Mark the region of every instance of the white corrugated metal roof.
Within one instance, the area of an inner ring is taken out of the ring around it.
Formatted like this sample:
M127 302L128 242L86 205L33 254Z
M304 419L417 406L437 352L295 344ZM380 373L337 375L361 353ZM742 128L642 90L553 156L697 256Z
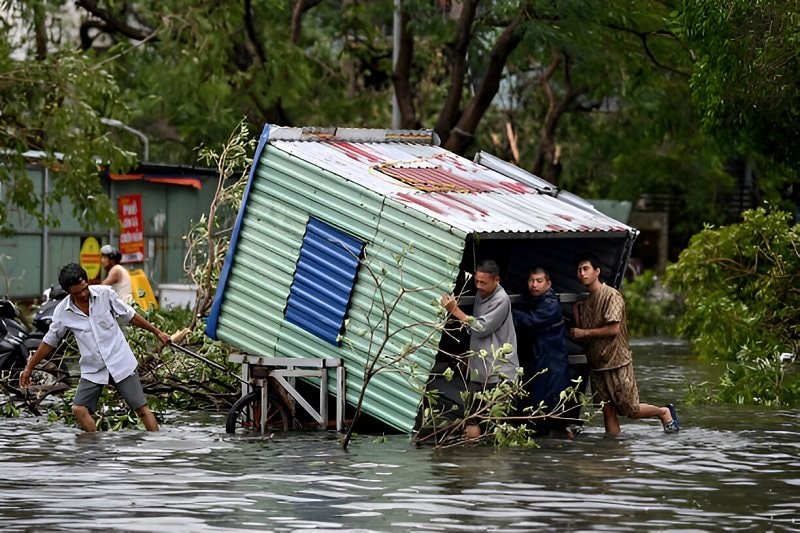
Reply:
M543 180L507 163L491 165L499 171L474 162L432 144L431 132L422 132L354 129L350 130L313 130L293 128L275 128L270 131L269 144L294 156L426 214L467 233L489 234L510 233L627 232L636 230L597 211L588 204L564 201L552 195L556 189L548 190Z

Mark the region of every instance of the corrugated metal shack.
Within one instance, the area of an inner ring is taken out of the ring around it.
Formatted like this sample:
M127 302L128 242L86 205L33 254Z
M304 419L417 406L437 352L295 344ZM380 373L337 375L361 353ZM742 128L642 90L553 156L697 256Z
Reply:
M525 291L528 270L537 264L550 270L557 293L577 293L583 289L576 281L575 251L588 251L600 257L607 282L619 287L637 230L605 216L584 201L514 166L482 152L473 162L439 147L431 131L288 128L266 125L262 134L208 323L207 333L255 356L297 358L341 358L347 371L346 400L354 405L362 387L365 364L376 345L370 345L370 333L384 328L381 298L390 301L406 289L391 316L391 327L401 332L391 338L389 354L399 353L405 345L429 341L397 368L404 371L380 373L370 384L363 407L364 412L404 432L414 430L422 398L419 375L425 376L435 364L441 333L431 328L442 312L436 303L442 292L460 291L467 273L482 259L494 259L501 265L503 286L512 294ZM411 363L418 379L408 378Z

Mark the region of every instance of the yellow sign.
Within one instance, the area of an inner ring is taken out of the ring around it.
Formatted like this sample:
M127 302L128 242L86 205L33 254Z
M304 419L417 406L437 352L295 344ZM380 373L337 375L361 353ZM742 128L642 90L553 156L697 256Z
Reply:
M80 251L80 265L87 272L88 280L93 280L99 276L101 268L101 262L100 245L98 241L95 237L89 236L82 243Z

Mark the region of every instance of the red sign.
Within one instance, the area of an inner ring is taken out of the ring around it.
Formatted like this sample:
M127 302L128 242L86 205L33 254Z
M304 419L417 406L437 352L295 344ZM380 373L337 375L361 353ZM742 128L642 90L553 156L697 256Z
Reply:
M141 195L140 194L120 196L118 200L118 214L122 228L119 241L122 256L121 263L127 263L144 262L144 250L143 223Z

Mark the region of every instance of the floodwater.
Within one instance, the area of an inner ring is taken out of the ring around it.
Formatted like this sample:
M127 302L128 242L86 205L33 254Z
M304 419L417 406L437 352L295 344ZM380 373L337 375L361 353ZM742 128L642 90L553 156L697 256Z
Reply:
M182 414L168 417L157 435L135 430L86 435L73 428L33 418L0 419L0 528L4 531L120 530L125 531L401 531L412 530L437 531L587 531L784 531L800 529L800 412L767 410L749 407L689 406L679 401L688 384L710 379L718 370L695 361L680 344L650 342L634 345L641 400L659 404L675 400L684 429L677 435L664 435L656 421L623 421L623 434L615 439L604 436L600 418L594 420L576 440L542 439L538 449L495 449L483 447L438 450L411 447L406 436L360 436L343 452L334 432L281 433L271 439L225 435L223 414Z

